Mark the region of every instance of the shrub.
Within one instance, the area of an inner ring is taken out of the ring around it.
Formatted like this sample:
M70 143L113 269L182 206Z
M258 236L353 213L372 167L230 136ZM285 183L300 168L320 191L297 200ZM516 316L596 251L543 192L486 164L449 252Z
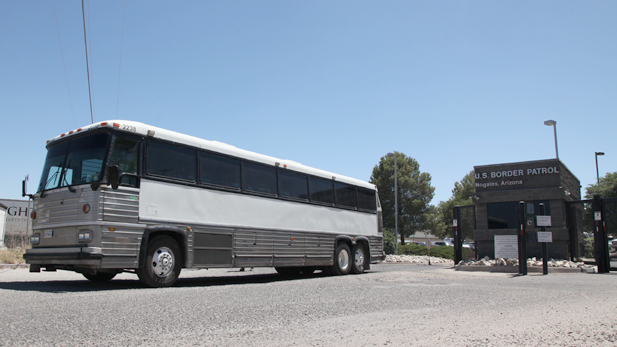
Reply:
M581 255L585 258L594 258L594 239L592 238L587 238L584 240L583 249L583 255Z
M463 248L462 251L462 258L467 260L471 259L475 259L476 257L475 251L471 249L467 248Z
M0 264L19 264L24 263L23 254L25 253L25 249L21 248L15 248L11 249L6 249L0 250Z
M454 258L454 247L448 246L432 246L430 250L430 256L453 260Z
M407 244L398 247L399 254L410 255L428 255L428 250L426 246L422 245L411 244ZM430 250L430 256L435 257L447 259L454 259L454 248L447 246L432 246Z
M426 246L424 246L413 244L408 244L404 245L399 245L398 249L398 253L404 255L427 255L427 250Z
M30 238L27 233L22 231L22 232L11 233L7 233L5 236L4 243L6 247L10 249L17 248L30 248Z
M394 246L396 241L395 238L394 234L390 231L386 229L383 229L383 238L384 252L387 254L394 254L395 247Z

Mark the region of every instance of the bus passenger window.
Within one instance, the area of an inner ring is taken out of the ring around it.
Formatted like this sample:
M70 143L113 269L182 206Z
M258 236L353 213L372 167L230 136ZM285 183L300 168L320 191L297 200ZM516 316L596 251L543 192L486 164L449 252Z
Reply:
M336 206L342 206L355 208L357 204L356 201L356 189L352 186L344 183L336 182L335 181L336 199Z
M240 188L240 161L237 159L230 158L208 153L202 152L200 154L200 183L204 184L215 185L238 189Z
M275 195L277 191L276 176L276 171L275 167L268 166L249 162L243 162L243 186L244 190L259 193Z
M310 200L313 202L317 202L330 204L334 204L334 197L333 182L327 179L315 177L309 177Z
M375 191L370 190L366 189L359 188L357 189L358 199L358 208L363 210L376 211L377 207L377 201Z
M167 177L177 179L188 181L195 181L196 175L196 151L191 149L170 144L154 141L149 141L147 152L147 174Z
M279 170L279 192L280 196L284 197L308 200L308 179L307 175L297 173L283 170Z

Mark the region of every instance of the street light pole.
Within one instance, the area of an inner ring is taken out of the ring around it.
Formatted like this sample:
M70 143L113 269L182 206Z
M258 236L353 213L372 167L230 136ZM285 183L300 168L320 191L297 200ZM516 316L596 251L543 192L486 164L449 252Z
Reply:
M386 155L395 157L394 158L394 180L395 212L395 246L394 244L395 250L395 254L398 254L398 204L397 197L398 193L397 180L397 159L396 152L391 152Z
M598 156L603 156L604 154L604 152L595 152L596 169L597 173L597 183L599 186L599 177L598 160Z
M543 123L548 126L553 126L554 128L555 150L556 152L556 158L559 159L558 152L557 136L556 129L556 121L552 120L548 120Z

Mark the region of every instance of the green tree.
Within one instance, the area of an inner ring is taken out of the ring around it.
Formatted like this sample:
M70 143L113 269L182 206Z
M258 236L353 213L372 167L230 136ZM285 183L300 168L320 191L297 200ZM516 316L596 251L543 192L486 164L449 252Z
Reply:
M475 193L475 179L474 172L473 170L466 174L460 182L455 182L452 192L452 196L449 200L440 202L437 208L442 222L444 228L439 230L443 233L434 235L444 238L442 237L450 236L451 238L454 234L454 228L452 223L453 219L453 208L456 206L464 206L473 204L472 197Z
M430 210L430 202L434 195L434 189L431 185L431 174L421 172L417 160L395 151L397 162L398 190L398 227L401 243L404 244L405 237L413 235L417 231L426 230L430 224L427 214ZM378 189L383 211L384 229L395 230L394 195L394 157L384 156L374 168L370 180Z
M592 199L594 195L598 195L602 198L612 198L617 197L617 171L612 173L607 173L604 177L600 177L599 184L592 184L587 187L585 197L587 199ZM583 220L584 230L589 232L593 231L592 225L594 225L593 212L592 208L585 208L583 215ZM617 223L614 218L608 218L606 227L609 233L615 236L614 234L617 229Z
M603 198L617 197L617 171L612 173L608 173L603 177L599 178L599 184L592 184L586 188L586 192L585 199L592 199L594 195L599 195Z

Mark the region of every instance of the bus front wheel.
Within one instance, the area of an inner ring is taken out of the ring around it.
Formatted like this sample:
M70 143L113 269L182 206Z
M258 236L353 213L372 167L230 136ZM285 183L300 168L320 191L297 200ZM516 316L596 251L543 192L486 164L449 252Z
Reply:
M334 264L329 268L329 272L333 275L346 275L350 273L351 267L351 254L349 246L344 243L340 243L336 249L334 255Z
M158 236L151 240L148 244L146 252L146 262L141 267L137 269L137 274L141 282L145 285L151 287L167 287L171 286L176 282L181 270L181 251L176 241L172 238L168 236Z

